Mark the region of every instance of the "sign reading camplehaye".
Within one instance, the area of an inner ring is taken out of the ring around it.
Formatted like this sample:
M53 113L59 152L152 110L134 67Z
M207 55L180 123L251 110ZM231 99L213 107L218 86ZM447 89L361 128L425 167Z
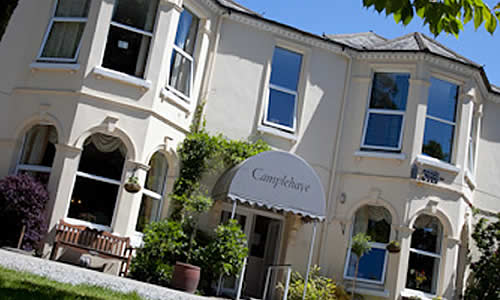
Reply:
M305 193L309 192L311 185L297 180L292 176L289 177L288 175L280 176L273 175L268 171L262 168L254 168L252 171L252 178L257 181L267 184L272 185L274 189L279 187L287 189L296 191L301 193Z

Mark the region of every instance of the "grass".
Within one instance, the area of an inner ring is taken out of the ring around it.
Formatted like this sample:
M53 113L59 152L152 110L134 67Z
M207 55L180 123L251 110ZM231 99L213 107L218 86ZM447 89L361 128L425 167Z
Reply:
M87 285L73 285L65 283L61 283L36 275L24 272L20 272L7 269L0 267L0 299L35 299L39 300L52 299L68 299L91 300L106 300L111 299L134 300L144 300L135 292L129 294L121 293L100 287Z

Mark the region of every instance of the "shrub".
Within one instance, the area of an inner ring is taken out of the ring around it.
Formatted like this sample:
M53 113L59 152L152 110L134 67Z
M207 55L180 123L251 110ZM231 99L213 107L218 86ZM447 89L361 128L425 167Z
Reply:
M342 287L337 285L333 279L319 275L320 268L317 266L313 266L310 271L307 288L307 300L349 300L350 298ZM302 300L304 288L304 279L301 274L297 272L293 272L291 278L290 284L288 292L287 300ZM278 285L278 289L282 294L284 291L284 285L280 282Z
M6 177L0 180L0 226L5 229L1 231L0 237L0 241L3 245L16 246L18 242L23 226L25 226L25 232L22 244L23 249L27 250L31 250L38 247L43 237L46 232L47 226L44 212L46 203L48 202L49 196L47 191L43 184L37 181L29 175L24 174L22 175L15 175Z

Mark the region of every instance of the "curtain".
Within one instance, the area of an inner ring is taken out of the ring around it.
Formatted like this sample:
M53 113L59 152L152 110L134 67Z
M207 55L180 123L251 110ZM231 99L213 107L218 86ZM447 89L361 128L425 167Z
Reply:
M379 222L383 220L390 225L392 222L392 218L389 212L383 207L366 205L357 210L355 217L354 230L354 235L358 233L367 233L369 220L376 221L374 222Z
M170 75L170 80L169 84L174 88L189 97L190 89L191 67L191 61L186 58L181 54L174 49L172 56L171 68Z
M47 149L48 144L50 143L54 145L57 144L57 134L56 130L53 126L47 125L37 125L32 128L26 133L20 163L22 164L37 165L41 165Z
M88 0L58 0L57 6L55 14L56 17L80 17L85 18L87 17L90 1Z
M166 159L164 155L158 152L156 152L152 157L150 161L150 169L147 174L146 183L145 188L149 190L159 194L163 194L165 184L168 171L168 164Z
M127 150L125 146L120 139L115 137L99 133L97 133L92 135L86 139L84 145L87 145L91 143L100 151L106 153L113 152L119 150L122 155L126 158Z
M42 58L66 58L71 59L75 57L84 29L86 23L72 22L54 22L52 26L42 54Z
M436 217L424 214L421 214L417 219L414 224L414 228L417 229L421 229L425 230L430 231L435 234L437 239L441 241L442 235L442 227L440 222Z

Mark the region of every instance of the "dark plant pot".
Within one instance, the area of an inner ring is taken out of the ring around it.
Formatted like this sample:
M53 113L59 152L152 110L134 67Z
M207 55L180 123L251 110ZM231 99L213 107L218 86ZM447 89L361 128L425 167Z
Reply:
M141 186L138 183L128 182L124 185L125 190L130 193L136 193L140 191L141 190Z
M401 247L398 245L392 244L388 244L386 247L387 250L391 253L399 253L401 251Z
M173 288L191 293L195 292L198 286L200 278L200 268L192 265L179 262L176 262L172 278L172 283Z

